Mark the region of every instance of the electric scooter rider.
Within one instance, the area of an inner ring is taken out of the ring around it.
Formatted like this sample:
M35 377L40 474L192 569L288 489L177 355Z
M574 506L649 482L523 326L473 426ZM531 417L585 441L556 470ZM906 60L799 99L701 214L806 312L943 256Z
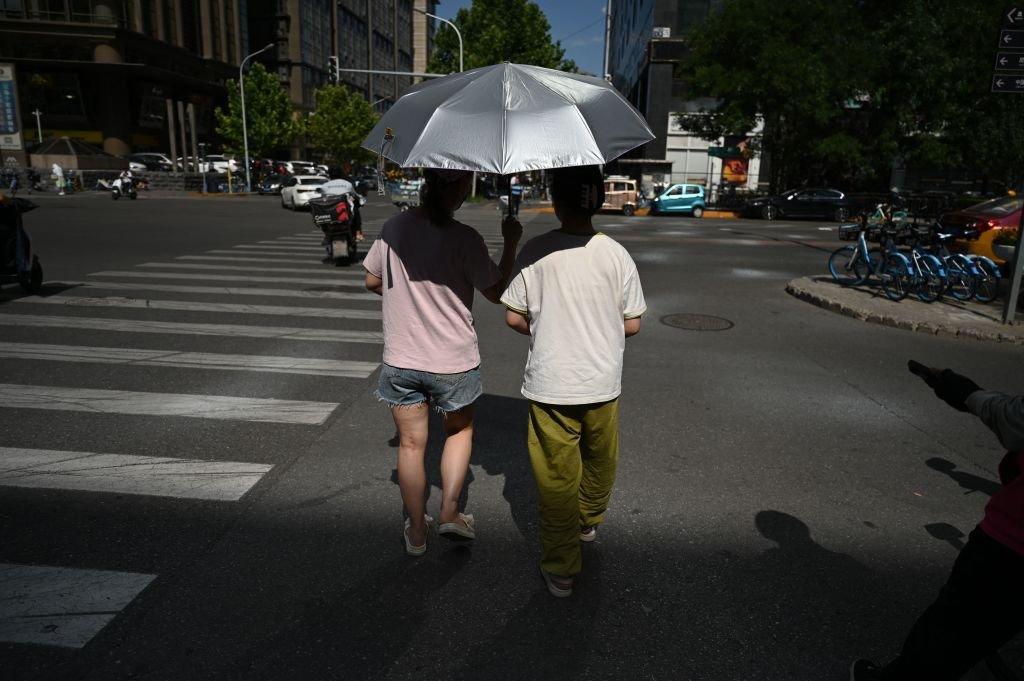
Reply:
M120 195L124 195L130 198L135 198L135 194L134 179L130 169L123 171L115 181L112 187L113 196L116 200Z

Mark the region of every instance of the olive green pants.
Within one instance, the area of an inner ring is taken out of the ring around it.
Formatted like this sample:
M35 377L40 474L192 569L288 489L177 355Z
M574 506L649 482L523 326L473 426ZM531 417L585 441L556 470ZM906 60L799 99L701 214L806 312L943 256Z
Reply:
M528 432L528 448L539 495L539 521L542 552L541 567L550 574L567 577L579 574L581 567L580 528L600 525L607 508L615 478L618 456L618 399L607 402L581 405L554 405L531 402Z

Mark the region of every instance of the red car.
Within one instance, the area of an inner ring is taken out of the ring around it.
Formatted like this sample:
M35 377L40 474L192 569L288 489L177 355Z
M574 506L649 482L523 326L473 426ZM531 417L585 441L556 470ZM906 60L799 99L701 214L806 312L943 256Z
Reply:
M993 251L992 244L995 237L1003 230L1018 230L1020 223L1022 206L1024 199L1018 196L1001 196L940 217L942 227L956 234L975 230L979 235L977 239L965 240L958 240L958 244L963 250L1001 260Z

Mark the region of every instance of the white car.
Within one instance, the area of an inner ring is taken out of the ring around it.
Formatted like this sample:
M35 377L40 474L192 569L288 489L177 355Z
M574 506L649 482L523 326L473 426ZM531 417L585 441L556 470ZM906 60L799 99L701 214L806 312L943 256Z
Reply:
M319 187L327 182L326 178L316 175L294 175L287 178L282 186L281 193L281 206L295 210L307 206L309 199L319 195L318 191Z

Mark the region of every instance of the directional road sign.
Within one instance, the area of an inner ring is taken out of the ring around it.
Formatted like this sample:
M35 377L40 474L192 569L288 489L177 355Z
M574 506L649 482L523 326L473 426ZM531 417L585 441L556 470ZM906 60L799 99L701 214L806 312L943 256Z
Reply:
M1004 25L1013 27L1024 26L1024 9L1016 7L1008 10L1004 17Z
M742 150L737 146L725 146L723 147L709 147L707 152L709 156L720 158L738 158L742 157Z
M992 77L992 92L1003 93L1024 93L1024 76L1003 75L997 74Z
M1007 52L999 51L996 56L996 62L994 68L997 71L1019 71L1024 70L1024 53L1020 52Z
M1024 48L1024 30L1007 30L1005 29L1000 32L999 47L1007 49L1019 49Z

